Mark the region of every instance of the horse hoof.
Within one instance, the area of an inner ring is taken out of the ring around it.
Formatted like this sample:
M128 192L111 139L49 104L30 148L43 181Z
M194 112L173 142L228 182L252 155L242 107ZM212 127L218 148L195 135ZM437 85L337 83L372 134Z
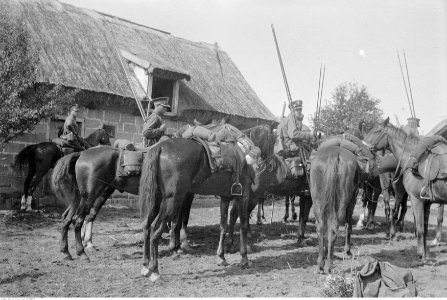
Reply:
M144 277L148 277L151 273L149 269L147 267L143 266L141 271L141 275Z
M288 222L287 218L283 218L283 223L288 223Z
M352 254L350 250L346 251L345 252L345 256L348 258L352 257Z
M252 262L247 259L248 258L243 258L242 260L241 258L240 267L243 269L247 269L251 267L252 266Z
M219 263L218 262L218 266L222 266L225 267L229 265L225 259L221 259Z
M98 249L91 243L87 243L84 248L86 249L84 250L94 251L98 251Z
M256 223L256 225L263 225L263 222L260 220L259 219Z
M153 272L151 275L150 273L149 280L152 282L162 281L162 279L161 275L157 272Z
M315 269L314 274L324 274L324 271L322 267L317 266Z
M297 215L295 212L292 217L295 222L297 219Z
M88 262L90 261L90 258L84 253L83 253L79 256L80 260Z
M65 254L64 258L63 259L63 260L68 261L72 261L73 259L71 255L69 254Z
M193 248L188 244L190 243L182 243L180 250L181 248L184 252L188 253L193 252Z
M304 238L298 238L297 242L297 246L299 247L303 247L307 246L307 244Z

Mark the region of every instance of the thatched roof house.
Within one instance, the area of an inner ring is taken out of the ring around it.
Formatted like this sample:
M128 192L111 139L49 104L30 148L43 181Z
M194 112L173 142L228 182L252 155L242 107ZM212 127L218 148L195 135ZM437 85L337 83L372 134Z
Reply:
M137 97L141 99L146 96L146 90L156 84L155 80L146 88L148 77L177 81L178 96L173 95L175 108L171 117L181 120L191 120L195 118L206 122L224 116L229 116L231 122L237 126L255 122L274 123L274 116L260 100L227 54L215 44L194 42L173 36L169 33L98 12L80 8L53 0L0 0L0 6L12 15L22 17L27 25L37 46L40 50L40 60L39 77L42 82L52 83L120 97L129 105L136 105L132 99L134 97L128 83L118 52L119 51L126 62L130 62L128 69Z

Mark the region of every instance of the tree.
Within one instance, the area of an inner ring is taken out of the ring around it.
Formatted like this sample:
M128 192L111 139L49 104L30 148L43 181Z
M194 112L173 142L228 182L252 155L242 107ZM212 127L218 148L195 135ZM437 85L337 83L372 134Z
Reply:
M360 86L356 83L346 82L339 85L332 94L332 100L327 102L321 107L318 128L328 136L342 133L353 126L357 127L360 121L366 121L365 129L368 130L376 123L382 119L383 112L378 106L380 100L373 97L369 94L365 86ZM314 117L311 117L312 123L314 125Z
M7 143L18 136L28 131L33 130L42 119L46 119L65 108L71 103L73 103L77 90L69 90L59 85L52 85L39 83L36 81L37 75L37 68L39 65L39 57L37 49L33 48L32 40L30 35L26 30L26 26L24 22L13 18L5 13L0 13L0 149Z

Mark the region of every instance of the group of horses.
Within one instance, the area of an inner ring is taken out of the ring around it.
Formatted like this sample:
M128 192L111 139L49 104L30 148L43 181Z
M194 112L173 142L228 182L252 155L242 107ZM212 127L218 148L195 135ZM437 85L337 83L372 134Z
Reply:
M233 171L212 172L206 150L202 145L191 139L175 138L166 140L144 150L144 158L140 176L118 176L120 150L108 145L101 145L60 157L48 163L49 168L54 167L51 178L52 188L58 198L67 204L67 209L63 214L60 247L65 259L72 259L68 246L67 234L70 224L74 225L76 253L81 259L89 260L84 247L92 247L92 224L100 209L116 189L138 195L143 229L143 265L141 274L155 281L161 277L158 268L158 245L161 235L170 223L170 250L188 249L187 228L191 206L195 194L220 196L220 236L217 252L219 265L227 265L224 254L226 233L232 245L234 225L239 216L240 222L240 245L241 267L245 268L251 266L247 254L247 237L249 230L249 215L267 192L281 196L300 196L300 214L298 232L298 244L303 240L306 225L313 202L319 242L318 271L329 272L332 262L332 256L338 225L346 225L345 253L350 254L350 237L352 229L352 215L360 182L360 172L355 155L346 149L334 146L318 150L313 158L309 172L310 186L305 175L295 179L287 177L287 167L283 158L274 153L273 149L277 136L270 126L260 125L245 131L255 145L261 149L261 156L258 162L252 165L244 164L239 180L242 187L241 196L230 193L234 180ZM430 202L419 197L421 182L410 172L404 171L403 185L413 204L418 237L418 252L424 260L427 256L426 237ZM406 133L385 122L371 130L364 139L375 152L387 148L399 159L402 154L402 139ZM434 182L433 189L436 202L443 203L447 201L447 189L444 181ZM239 148L234 145L234 156L244 157ZM235 203L230 213L230 220L228 225L229 204L232 199ZM406 145L406 156L411 150L411 145Z

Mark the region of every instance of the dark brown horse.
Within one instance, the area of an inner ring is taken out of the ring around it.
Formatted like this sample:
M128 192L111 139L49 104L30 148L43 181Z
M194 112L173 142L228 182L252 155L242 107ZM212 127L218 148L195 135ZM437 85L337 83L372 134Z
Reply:
M28 209L31 209L31 203L32 195L45 174L52 168L54 167L58 159L60 159L63 155L61 148L53 142L45 142L32 145L26 147L15 156L13 165L14 169L20 171L24 170L27 165L28 167L28 172L24 183L23 194L21 202L23 208L28 205ZM106 145L110 145L109 135L107 133L103 128L99 128L90 134L85 140L89 146Z
M317 151L312 161L310 172L311 192L316 220L319 243L319 252L317 264L319 272L329 273L332 264L335 241L337 235L338 227L344 224L346 233L345 242L345 253L350 256L350 237L352 230L352 216L356 201L356 193L360 182L359 169L356 156L351 152L343 148L336 146L327 146Z
M242 188L242 196L235 196L230 193L233 182L233 172L220 172L212 174L206 153L203 147L195 141L188 139L172 139L161 143L150 149L145 158L141 176L139 193L144 235L143 265L142 274L146 276L150 275L153 282L160 277L158 270L158 242L167 222L171 221L171 239L174 239L174 250L180 248L180 231L182 224L182 208L185 202L193 194L216 195L221 196L221 213L220 226L221 230L217 254L219 258L219 265L227 265L224 255L224 248L229 202L234 198L240 214L241 223L240 236L240 242L241 266L244 268L249 266L247 251L248 209L250 186L255 171L245 164L240 177ZM244 157L239 147L234 145L234 150Z
M410 169L405 169L403 175L403 183L412 203L412 207L414 212L418 242L417 253L423 262L427 259L428 251L426 240L428 228L428 222L430 210L431 203L439 203L443 204L447 203L447 187L446 180L435 180L432 185L432 199L428 199L421 197L421 189L426 185L426 180L419 176L415 176ZM389 117L383 123L376 126L366 135L365 140L373 150L389 149L395 156L398 159L406 162L409 158L411 152L415 146L420 141L419 137L408 135L403 129L397 128L389 123Z

